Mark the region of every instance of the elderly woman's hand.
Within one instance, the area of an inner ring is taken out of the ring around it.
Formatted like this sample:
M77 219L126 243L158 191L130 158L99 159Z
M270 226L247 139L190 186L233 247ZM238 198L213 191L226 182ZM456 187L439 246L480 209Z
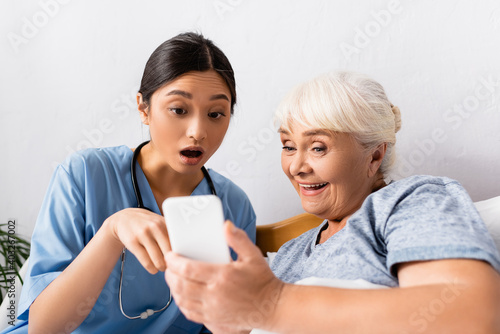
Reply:
M177 305L188 319L205 324L210 329L215 332L237 332L266 327L272 319L284 283L274 276L258 248L252 243L243 230L237 229L231 222L227 222L225 228L226 239L229 245L238 255L238 260L226 265L205 263L188 259L172 252L167 253L168 266L165 276Z

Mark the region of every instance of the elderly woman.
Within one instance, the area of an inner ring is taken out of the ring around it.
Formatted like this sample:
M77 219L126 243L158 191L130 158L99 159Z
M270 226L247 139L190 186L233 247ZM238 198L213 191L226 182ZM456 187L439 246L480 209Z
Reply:
M389 170L394 161L395 134L400 128L400 112L388 99L381 85L368 77L352 73L335 73L317 78L294 89L282 103L277 112L282 144L282 168L299 194L304 210L326 220L321 225L286 243L278 252L270 270L258 250L242 231L227 222L225 232L229 244L239 255L238 260L227 265L202 264L172 253L168 253L166 278L177 303L187 318L204 323L215 332L245 332L255 327L281 333L500 333L500 256L486 228L467 193L458 182L444 177L416 176L389 182ZM392 288L370 289L349 289L291 284L308 277L352 280L359 279Z

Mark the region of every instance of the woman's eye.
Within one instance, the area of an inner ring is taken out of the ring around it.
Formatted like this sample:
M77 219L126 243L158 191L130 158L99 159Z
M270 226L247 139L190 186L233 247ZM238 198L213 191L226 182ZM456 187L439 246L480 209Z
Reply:
M286 146L286 145L282 147L283 151L290 152L296 149L292 148L294 147Z
M222 117L225 117L226 116L225 113L221 112L210 112L208 115L209 117L214 119L218 119Z
M312 150L318 153L321 153L325 151L326 149L323 147L313 147Z
M171 111L177 115L183 115L187 113L184 109L180 108L169 108L170 112Z

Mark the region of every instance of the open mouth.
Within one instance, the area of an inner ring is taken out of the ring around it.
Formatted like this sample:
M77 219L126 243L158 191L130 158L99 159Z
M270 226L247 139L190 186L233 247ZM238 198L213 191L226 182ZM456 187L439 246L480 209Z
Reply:
M194 147L189 147L185 149L180 151L181 162L182 160L184 164L190 165L197 165L203 160L204 152L202 148Z
M196 158L201 156L202 154L202 152L198 150L183 150L182 152L181 150L181 155L182 155L188 158Z
M300 186L306 190L318 190L326 186L329 183L320 183L318 184L299 184Z

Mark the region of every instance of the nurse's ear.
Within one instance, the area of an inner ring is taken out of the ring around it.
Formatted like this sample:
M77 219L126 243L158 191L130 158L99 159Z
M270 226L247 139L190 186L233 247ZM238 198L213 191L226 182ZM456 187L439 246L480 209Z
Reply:
M138 110L139 111L141 120L144 125L149 125L149 108L148 104L144 101L143 102L143 97L141 93L138 93L136 97L137 100Z

